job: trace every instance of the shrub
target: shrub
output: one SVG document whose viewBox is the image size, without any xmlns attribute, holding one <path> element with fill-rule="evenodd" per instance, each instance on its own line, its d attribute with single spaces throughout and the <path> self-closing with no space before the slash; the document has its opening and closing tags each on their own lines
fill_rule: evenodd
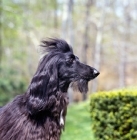
<svg viewBox="0 0 137 140">
<path fill-rule="evenodd" d="M 92 121 L 92 127 L 96 140 L 137 140 L 137 90 L 119 90 L 115 91 L 105 92 L 101 92 L 94 94 L 92 94 L 90 100 L 91 117 Z"/>
</svg>

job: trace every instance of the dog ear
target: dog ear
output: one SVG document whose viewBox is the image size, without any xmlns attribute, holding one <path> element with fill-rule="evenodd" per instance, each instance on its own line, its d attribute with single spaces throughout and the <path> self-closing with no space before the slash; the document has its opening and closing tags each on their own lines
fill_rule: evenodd
<svg viewBox="0 0 137 140">
<path fill-rule="evenodd" d="M 46 71 L 47 72 L 42 72 L 38 74 L 36 74 L 33 78 L 28 90 L 27 107 L 29 114 L 33 115 L 38 113 L 49 108 L 48 106 L 50 106 L 49 103 L 49 102 L 53 102 L 48 100 L 51 95 L 56 93 L 58 89 L 58 71 L 57 64 L 53 64 L 51 65 L 50 65 Z"/>
<path fill-rule="evenodd" d="M 29 112 L 31 115 L 36 114 L 36 113 L 41 111 L 46 106 L 46 102 L 43 101 L 46 99 L 46 94 L 47 88 L 49 81 L 49 77 L 47 73 L 45 72 L 41 72 L 40 74 L 36 74 L 33 78 L 29 87 L 27 94 L 27 108 Z"/>
</svg>

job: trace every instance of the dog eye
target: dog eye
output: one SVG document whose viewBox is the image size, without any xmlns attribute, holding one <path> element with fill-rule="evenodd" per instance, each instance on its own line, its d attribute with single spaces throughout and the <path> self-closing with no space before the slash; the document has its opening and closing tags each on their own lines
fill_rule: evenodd
<svg viewBox="0 0 137 140">
<path fill-rule="evenodd" d="M 68 62 L 73 63 L 74 59 L 72 58 L 68 60 L 70 61 Z"/>
<path fill-rule="evenodd" d="M 70 58 L 70 60 L 69 58 L 67 62 L 69 63 L 73 63 L 74 59 L 72 58 Z"/>
<path fill-rule="evenodd" d="M 72 58 L 68 61 L 71 63 L 73 63 L 74 59 Z"/>
</svg>

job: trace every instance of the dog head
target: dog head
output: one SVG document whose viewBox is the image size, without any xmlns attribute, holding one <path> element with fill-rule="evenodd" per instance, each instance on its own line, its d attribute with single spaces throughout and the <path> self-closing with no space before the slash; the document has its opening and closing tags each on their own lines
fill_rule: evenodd
<svg viewBox="0 0 137 140">
<path fill-rule="evenodd" d="M 99 72 L 94 68 L 84 64 L 80 62 L 78 57 L 74 55 L 72 48 L 70 45 L 68 45 L 66 41 L 57 39 L 52 39 L 48 41 L 42 41 L 43 44 L 40 46 L 45 47 L 46 47 L 46 51 L 48 52 L 48 55 L 43 58 L 43 62 L 46 58 L 49 61 L 45 63 L 50 63 L 50 67 L 52 64 L 52 66 L 50 69 L 48 68 L 52 74 L 50 74 L 50 78 L 52 77 L 54 82 L 56 78 L 56 81 L 58 86 L 58 90 L 60 90 L 64 92 L 67 92 L 68 87 L 71 82 L 77 82 L 80 92 L 82 92 L 86 93 L 88 89 L 87 87 L 87 83 L 91 80 L 95 78 L 99 75 Z"/>
<path fill-rule="evenodd" d="M 59 86 L 63 91 L 67 91 L 68 87 L 69 86 L 66 86 L 68 82 L 68 85 L 73 82 L 77 83 L 78 88 L 81 93 L 86 93 L 88 90 L 88 82 L 93 79 L 97 77 L 99 74 L 99 72 L 94 68 L 84 64 L 80 62 L 79 58 L 72 53 L 74 52 L 67 52 L 63 54 L 63 57 L 60 62 L 58 66 L 59 70 L 58 71 L 59 79 L 60 83 L 59 81 Z"/>
<path fill-rule="evenodd" d="M 28 107 L 32 115 L 33 113 L 31 112 L 36 112 L 42 110 L 43 110 L 46 105 L 45 101 L 52 95 L 59 91 L 63 92 L 67 92 L 69 85 L 73 82 L 77 82 L 78 88 L 80 92 L 85 93 L 88 91 L 88 82 L 93 79 L 99 75 L 99 72 L 94 68 L 84 64 L 80 62 L 78 57 L 74 55 L 72 48 L 70 45 L 68 45 L 66 41 L 58 39 L 51 39 L 47 40 L 43 40 L 41 46 L 47 54 L 42 57 L 35 75 L 34 76 L 29 87 L 28 92 L 29 97 L 28 102 Z"/>
</svg>

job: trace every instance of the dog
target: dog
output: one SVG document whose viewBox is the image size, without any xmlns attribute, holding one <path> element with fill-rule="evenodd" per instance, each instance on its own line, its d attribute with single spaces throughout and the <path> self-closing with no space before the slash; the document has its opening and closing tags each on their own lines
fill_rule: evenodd
<svg viewBox="0 0 137 140">
<path fill-rule="evenodd" d="M 88 89 L 88 82 L 93 79 L 97 77 L 99 73 L 95 68 L 91 67 L 80 62 L 78 57 L 73 54 L 72 48 L 65 40 L 54 38 L 50 38 L 52 39 L 43 40 L 40 46 L 44 49 L 47 54 L 42 57 L 39 62 L 38 67 L 34 75 L 26 92 L 22 95 L 17 96 L 10 102 L 1 108 L 0 109 L 0 140 L 60 140 L 61 132 L 65 125 L 65 118 L 67 111 L 68 100 L 67 93 L 70 83 L 76 82 L 78 88 L 81 93 L 87 93 Z"/>
</svg>

